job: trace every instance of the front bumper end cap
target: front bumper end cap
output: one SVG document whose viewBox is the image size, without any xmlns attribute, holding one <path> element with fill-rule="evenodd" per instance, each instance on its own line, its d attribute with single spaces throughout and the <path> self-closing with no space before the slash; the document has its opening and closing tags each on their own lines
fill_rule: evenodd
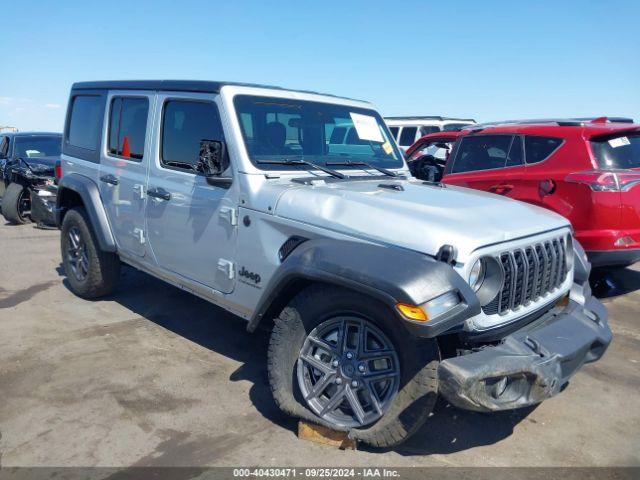
<svg viewBox="0 0 640 480">
<path fill-rule="evenodd" d="M 607 311 L 597 299 L 590 297 L 584 306 L 572 300 L 561 313 L 551 313 L 506 337 L 499 345 L 487 346 L 473 353 L 444 360 L 438 368 L 440 392 L 450 403 L 460 408 L 478 411 L 495 411 L 521 408 L 536 404 L 559 393 L 568 380 L 585 364 L 598 360 L 605 352 L 612 339 L 612 334 L 607 321 Z"/>
</svg>

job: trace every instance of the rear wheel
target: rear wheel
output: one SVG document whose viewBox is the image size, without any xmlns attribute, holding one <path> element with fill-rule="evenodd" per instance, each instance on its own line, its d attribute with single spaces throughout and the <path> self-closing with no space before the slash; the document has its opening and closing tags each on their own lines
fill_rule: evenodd
<svg viewBox="0 0 640 480">
<path fill-rule="evenodd" d="M 6 220 L 13 224 L 24 224 L 28 222 L 30 218 L 31 201 L 30 200 L 30 191 L 21 185 L 16 183 L 11 183 L 7 188 L 2 199 L 2 213 Z"/>
<path fill-rule="evenodd" d="M 112 293 L 116 286 L 120 271 L 120 262 L 118 256 L 114 253 L 101 251 L 92 230 L 85 210 L 81 207 L 76 207 L 66 212 L 61 228 L 61 250 L 64 269 L 70 286 L 73 292 L 83 298 L 97 298 Z"/>
<path fill-rule="evenodd" d="M 317 285 L 307 289 L 297 296 L 276 320 L 270 341 L 268 365 L 271 388 L 277 404 L 286 413 L 320 423 L 335 429 L 348 430 L 351 436 L 374 446 L 387 447 L 399 444 L 410 436 L 424 423 L 432 409 L 437 395 L 437 369 L 439 353 L 435 340 L 421 340 L 409 337 L 401 327 L 388 320 L 394 316 L 383 304 L 358 293 L 329 286 Z"/>
</svg>

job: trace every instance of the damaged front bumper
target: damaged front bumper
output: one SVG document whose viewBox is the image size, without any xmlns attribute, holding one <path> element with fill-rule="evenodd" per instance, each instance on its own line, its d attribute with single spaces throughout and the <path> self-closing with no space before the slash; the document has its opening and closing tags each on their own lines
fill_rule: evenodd
<svg viewBox="0 0 640 480">
<path fill-rule="evenodd" d="M 498 345 L 487 345 L 472 353 L 444 360 L 438 368 L 440 393 L 452 404 L 458 407 L 478 411 L 493 411 L 513 409 L 536 404 L 558 393 L 567 382 L 584 364 L 598 360 L 604 353 L 613 338 L 608 323 L 606 310 L 602 303 L 592 296 L 587 282 L 581 286 L 574 284 L 568 306 L 560 311 L 554 309 L 530 324 L 507 336 Z"/>
</svg>

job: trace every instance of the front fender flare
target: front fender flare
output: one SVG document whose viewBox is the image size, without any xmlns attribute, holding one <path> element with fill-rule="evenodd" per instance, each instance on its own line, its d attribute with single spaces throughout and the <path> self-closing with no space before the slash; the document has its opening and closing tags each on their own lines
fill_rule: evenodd
<svg viewBox="0 0 640 480">
<path fill-rule="evenodd" d="M 117 248 L 114 237 L 109 224 L 107 214 L 101 199 L 98 187 L 93 180 L 83 175 L 75 173 L 71 173 L 62 177 L 58 184 L 58 189 L 55 214 L 56 220 L 56 224 L 60 227 L 67 207 L 64 203 L 65 190 L 70 190 L 78 194 L 81 198 L 85 209 L 89 217 L 93 229 L 98 241 L 101 250 L 108 252 L 116 252 Z"/>
<path fill-rule="evenodd" d="M 373 297 L 388 305 L 411 334 L 422 337 L 434 337 L 461 324 L 467 319 L 481 312 L 477 298 L 467 283 L 453 269 L 450 265 L 414 251 L 366 243 L 331 239 L 317 239 L 303 242 L 286 258 L 266 286 L 265 291 L 247 327 L 248 331 L 254 331 L 262 319 L 270 314 L 277 315 L 280 311 L 273 311 L 272 305 L 278 305 L 278 300 L 282 293 L 287 291 L 293 281 L 311 281 L 331 284 L 348 288 Z M 462 300 L 462 307 L 427 322 L 416 322 L 405 319 L 396 309 L 396 303 L 419 305 L 450 291 L 457 291 Z"/>
</svg>

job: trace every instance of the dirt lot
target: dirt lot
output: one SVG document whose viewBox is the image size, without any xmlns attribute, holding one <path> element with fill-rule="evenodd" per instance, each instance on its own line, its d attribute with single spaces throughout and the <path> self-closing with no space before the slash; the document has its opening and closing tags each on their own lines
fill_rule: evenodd
<svg viewBox="0 0 640 480">
<path fill-rule="evenodd" d="M 120 289 L 115 297 L 90 303 L 75 297 L 65 286 L 59 261 L 58 232 L 38 230 L 31 225 L 17 227 L 1 224 L 0 229 L 0 461 L 3 466 L 53 465 L 58 466 L 262 465 L 445 466 L 569 466 L 640 465 L 640 269 L 620 271 L 613 279 L 617 288 L 604 293 L 615 338 L 604 359 L 583 369 L 562 394 L 530 410 L 489 415 L 465 412 L 439 402 L 433 417 L 413 439 L 395 451 L 343 451 L 297 440 L 295 433 L 296 422 L 281 415 L 271 400 L 265 372 L 266 334 L 247 335 L 244 323 L 212 305 L 130 268 L 125 269 Z"/>
</svg>

